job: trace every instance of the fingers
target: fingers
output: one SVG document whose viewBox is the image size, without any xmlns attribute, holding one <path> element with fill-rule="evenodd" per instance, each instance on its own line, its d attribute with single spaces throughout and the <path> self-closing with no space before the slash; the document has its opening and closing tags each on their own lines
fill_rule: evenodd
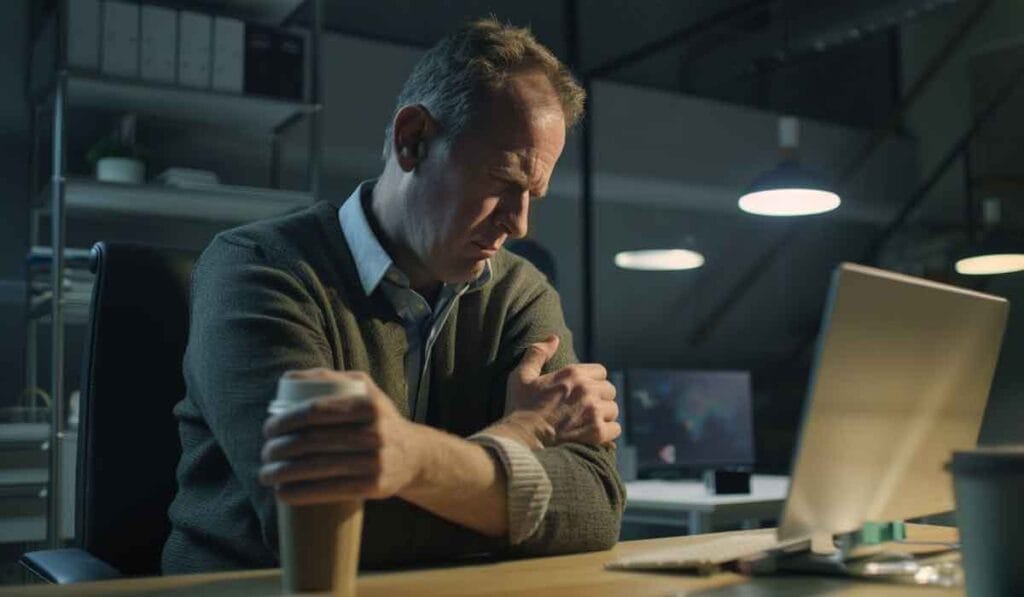
<svg viewBox="0 0 1024 597">
<path fill-rule="evenodd" d="M 299 457 L 317 454 L 364 452 L 376 450 L 381 447 L 382 442 L 381 435 L 374 425 L 360 425 L 325 427 L 312 427 L 298 432 L 271 438 L 264 445 L 261 456 L 264 462 L 269 462 L 294 459 Z"/>
<path fill-rule="evenodd" d="M 622 426 L 617 422 L 611 422 L 606 425 L 603 428 L 605 432 L 600 442 L 601 443 L 608 443 L 614 441 L 620 437 L 622 433 Z"/>
<path fill-rule="evenodd" d="M 520 381 L 525 383 L 533 380 L 540 376 L 542 370 L 544 365 L 557 351 L 560 341 L 557 335 L 552 334 L 544 341 L 532 344 L 528 347 L 517 368 Z"/>
<path fill-rule="evenodd" d="M 568 431 L 558 437 L 557 443 L 577 443 L 595 446 L 611 442 L 621 436 L 622 429 L 620 424 L 616 422 L 602 422 L 596 425 L 576 428 Z"/>
<path fill-rule="evenodd" d="M 371 452 L 340 455 L 317 455 L 295 460 L 269 462 L 261 467 L 259 475 L 260 482 L 267 486 L 272 486 L 300 481 L 309 481 L 341 477 L 375 477 L 379 475 L 382 467 L 379 453 Z"/>
<path fill-rule="evenodd" d="M 367 423 L 376 420 L 378 413 L 375 401 L 368 396 L 358 396 L 338 397 L 327 396 L 311 399 L 300 405 L 268 418 L 264 425 L 264 436 L 270 438 L 289 433 L 298 429 L 314 426 L 331 426 L 341 424 Z"/>
<path fill-rule="evenodd" d="M 598 410 L 600 420 L 607 422 L 613 422 L 617 420 L 620 413 L 617 403 L 612 400 L 602 400 L 597 408 Z"/>
<path fill-rule="evenodd" d="M 595 363 L 577 363 L 563 368 L 552 374 L 556 379 L 569 378 L 575 377 L 596 380 L 607 380 L 607 370 L 603 365 Z"/>
<path fill-rule="evenodd" d="M 281 485 L 276 488 L 275 493 L 280 500 L 291 505 L 309 505 L 323 503 L 330 503 L 346 499 L 370 499 L 381 497 L 381 493 L 379 479 L 372 477 L 340 477 L 336 478 L 307 481 L 300 481 Z"/>
</svg>

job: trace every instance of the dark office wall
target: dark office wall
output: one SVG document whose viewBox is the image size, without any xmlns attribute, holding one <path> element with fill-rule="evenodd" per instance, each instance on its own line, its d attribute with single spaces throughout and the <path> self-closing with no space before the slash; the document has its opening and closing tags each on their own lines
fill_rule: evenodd
<svg viewBox="0 0 1024 597">
<path fill-rule="evenodd" d="M 0 339 L 0 407 L 12 403 L 21 390 L 24 337 L 24 281 L 23 264 L 27 246 L 28 211 L 27 207 L 29 151 L 30 143 L 29 114 L 24 93 L 29 0 L 6 0 L 0 4 L 0 232 Z"/>
<path fill-rule="evenodd" d="M 985 290 L 1006 297 L 1011 301 L 1010 313 L 999 363 L 995 373 L 989 405 L 979 440 L 982 444 L 1024 443 L 1024 272 L 994 278 Z"/>
</svg>

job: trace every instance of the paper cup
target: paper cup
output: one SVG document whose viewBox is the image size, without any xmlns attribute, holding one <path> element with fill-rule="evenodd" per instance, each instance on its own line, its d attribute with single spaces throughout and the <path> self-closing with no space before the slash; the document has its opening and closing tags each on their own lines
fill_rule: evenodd
<svg viewBox="0 0 1024 597">
<path fill-rule="evenodd" d="M 363 515 L 363 502 L 359 500 L 344 500 L 334 503 L 299 506 L 291 506 L 278 500 L 277 504 L 279 543 L 283 587 L 286 592 L 329 591 L 338 596 L 353 597 L 355 593 Z M 277 414 L 297 406 L 310 399 L 325 396 L 356 397 L 367 395 L 366 383 L 359 381 L 346 382 L 300 379 L 283 376 L 279 381 L 277 396 L 268 409 L 271 414 Z"/>
<path fill-rule="evenodd" d="M 1017 594 L 1024 586 L 1024 465 L 1024 446 L 978 448 L 972 451 L 956 452 L 947 468 L 953 473 L 956 507 L 967 593 L 970 597 L 979 597 Z"/>
</svg>

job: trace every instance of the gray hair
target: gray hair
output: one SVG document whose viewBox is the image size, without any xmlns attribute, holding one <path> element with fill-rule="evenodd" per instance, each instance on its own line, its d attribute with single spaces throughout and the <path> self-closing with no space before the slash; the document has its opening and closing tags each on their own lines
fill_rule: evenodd
<svg viewBox="0 0 1024 597">
<path fill-rule="evenodd" d="M 440 140 L 450 143 L 463 131 L 489 93 L 501 89 L 511 75 L 524 71 L 540 71 L 548 77 L 560 100 L 567 128 L 571 128 L 581 119 L 586 94 L 566 66 L 562 63 L 525 28 L 517 28 L 490 17 L 470 22 L 429 49 L 416 65 L 400 91 L 392 117 L 387 126 L 382 157 L 386 162 L 391 152 L 394 117 L 403 106 L 423 104 L 441 127 Z"/>
</svg>

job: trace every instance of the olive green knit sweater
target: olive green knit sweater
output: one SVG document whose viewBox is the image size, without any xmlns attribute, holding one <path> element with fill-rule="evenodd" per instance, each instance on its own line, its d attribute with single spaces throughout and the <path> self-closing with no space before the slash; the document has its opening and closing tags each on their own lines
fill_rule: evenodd
<svg viewBox="0 0 1024 597">
<path fill-rule="evenodd" d="M 367 298 L 337 220 L 337 204 L 322 202 L 295 214 L 245 226 L 219 234 L 200 258 L 193 273 L 192 316 L 184 366 L 187 394 L 176 408 L 183 451 L 178 471 L 179 490 L 168 513 L 173 527 L 162 556 L 165 574 L 278 566 L 275 502 L 271 491 L 257 483 L 263 423 L 279 377 L 284 371 L 316 367 L 367 371 L 405 416 L 409 416 L 403 368 L 406 339 L 403 324 L 379 290 Z M 428 424 L 467 438 L 504 415 L 506 379 L 529 345 L 557 332 L 563 342 L 546 370 L 558 369 L 576 360 L 557 294 L 535 268 L 517 256 L 502 250 L 492 260 L 492 281 L 462 297 L 439 335 L 430 363 Z M 535 452 L 553 486 L 552 496 L 540 527 L 527 540 L 513 547 L 454 524 L 399 499 L 367 502 L 362 544 L 362 564 L 369 567 L 428 562 L 481 553 L 541 555 L 610 548 L 617 540 L 625 496 L 611 448 L 565 444 Z"/>
</svg>

